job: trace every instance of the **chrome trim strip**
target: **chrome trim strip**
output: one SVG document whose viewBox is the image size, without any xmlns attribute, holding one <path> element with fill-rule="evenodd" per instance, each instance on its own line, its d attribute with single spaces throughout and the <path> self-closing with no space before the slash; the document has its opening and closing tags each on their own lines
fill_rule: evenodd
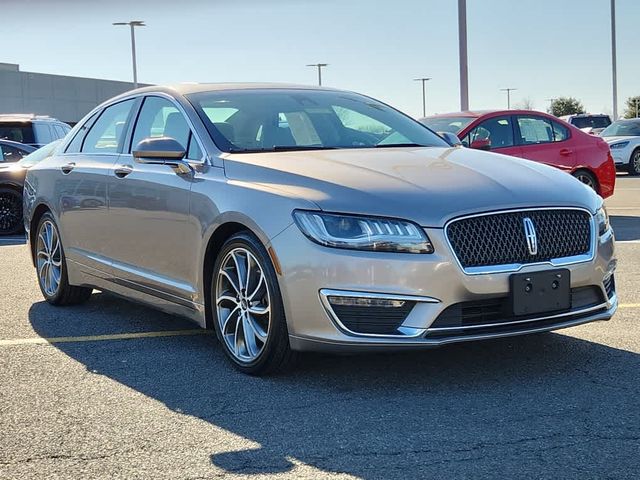
<svg viewBox="0 0 640 480">
<path fill-rule="evenodd" d="M 444 234 L 445 240 L 459 268 L 467 275 L 477 275 L 516 272 L 526 267 L 548 265 L 555 267 L 584 263 L 592 261 L 595 257 L 598 239 L 594 215 L 590 210 L 580 207 L 543 207 L 537 208 L 534 207 L 530 208 L 526 208 L 494 211 L 457 217 L 447 221 L 444 227 Z M 567 210 L 587 212 L 590 216 L 591 232 L 591 246 L 588 253 L 570 257 L 563 257 L 535 263 L 494 265 L 477 267 L 470 267 L 464 268 L 458 258 L 457 254 L 449 240 L 448 231 L 449 226 L 453 223 L 470 218 L 520 212 L 543 211 L 549 210 Z"/>
<path fill-rule="evenodd" d="M 609 308 L 611 302 L 603 302 L 601 304 L 583 309 L 552 315 L 508 322 L 464 326 L 432 328 L 427 328 L 426 337 L 431 332 L 445 332 L 449 331 L 454 332 L 460 330 L 476 329 L 515 325 L 522 323 L 527 323 L 557 318 L 568 317 L 599 310 Z"/>
<path fill-rule="evenodd" d="M 386 294 L 366 292 L 325 289 L 320 289 L 319 294 L 320 300 L 325 310 L 338 329 L 349 335 L 361 337 L 388 338 L 417 338 L 423 335 L 427 330 L 423 328 L 407 327 L 401 325 L 398 329 L 401 333 L 396 335 L 392 334 L 376 334 L 355 332 L 347 328 L 340 320 L 333 310 L 328 299 L 329 296 L 334 296 L 364 298 L 372 298 L 392 300 L 401 300 L 419 303 L 441 303 L 437 298 L 408 295 Z"/>
</svg>

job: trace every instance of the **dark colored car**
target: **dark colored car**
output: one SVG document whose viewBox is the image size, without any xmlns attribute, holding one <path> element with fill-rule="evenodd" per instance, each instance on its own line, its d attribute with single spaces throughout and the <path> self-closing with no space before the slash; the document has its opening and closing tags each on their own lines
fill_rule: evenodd
<svg viewBox="0 0 640 480">
<path fill-rule="evenodd" d="M 55 141 L 37 150 L 32 147 L 28 147 L 33 151 L 19 161 L 4 165 L 0 164 L 0 235 L 8 235 L 19 233 L 23 227 L 23 220 L 22 198 L 24 181 L 27 170 L 38 162 L 52 155 L 60 142 L 60 139 Z"/>
<path fill-rule="evenodd" d="M 507 110 L 505 111 L 469 111 L 437 115 L 421 119 L 421 122 L 436 132 L 446 132 L 455 133 L 466 147 L 477 149 L 494 151 L 502 154 L 531 160 L 553 166 L 569 173 L 592 188 L 605 199 L 614 193 L 616 173 L 614 162 L 608 144 L 601 138 L 586 133 L 554 116 L 540 112 L 524 110 Z"/>
<path fill-rule="evenodd" d="M 65 136 L 72 129 L 69 125 L 57 119 L 51 117 L 29 114 L 2 114 L 0 117 L 0 139 L 4 139 L 29 145 L 39 148 Z"/>
<path fill-rule="evenodd" d="M 35 147 L 8 140 L 0 140 L 0 163 L 9 163 L 16 162 L 36 150 Z"/>
</svg>

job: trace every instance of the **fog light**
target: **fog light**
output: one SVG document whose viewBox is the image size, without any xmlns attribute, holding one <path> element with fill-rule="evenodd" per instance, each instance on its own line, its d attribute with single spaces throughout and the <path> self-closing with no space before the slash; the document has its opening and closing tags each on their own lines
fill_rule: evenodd
<svg viewBox="0 0 640 480">
<path fill-rule="evenodd" d="M 343 296 L 328 296 L 329 303 L 334 306 L 361 307 L 397 308 L 401 308 L 407 303 L 403 300 L 398 300 L 379 298 L 348 297 Z"/>
</svg>

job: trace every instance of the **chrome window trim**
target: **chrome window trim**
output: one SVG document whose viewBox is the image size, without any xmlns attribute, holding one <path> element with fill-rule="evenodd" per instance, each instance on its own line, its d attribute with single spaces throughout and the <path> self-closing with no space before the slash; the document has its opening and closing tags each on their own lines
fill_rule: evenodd
<svg viewBox="0 0 640 480">
<path fill-rule="evenodd" d="M 532 207 L 526 208 L 500 210 L 462 216 L 451 219 L 447 221 L 444 227 L 444 234 L 445 240 L 458 266 L 465 275 L 478 275 L 517 272 L 526 267 L 533 266 L 550 266 L 557 267 L 589 262 L 595 258 L 598 239 L 597 230 L 595 223 L 595 216 L 590 210 L 580 207 L 541 207 L 539 208 Z M 562 257 L 540 262 L 508 264 L 464 268 L 461 263 L 449 239 L 448 230 L 449 226 L 455 222 L 471 218 L 496 215 L 519 212 L 544 211 L 550 211 L 553 210 L 559 210 L 580 211 L 588 213 L 590 217 L 591 243 L 590 250 L 585 254 L 567 257 Z"/>
<path fill-rule="evenodd" d="M 320 300 L 325 310 L 338 329 L 349 335 L 359 337 L 390 338 L 417 338 L 422 336 L 426 333 L 426 328 L 407 327 L 401 325 L 398 329 L 401 333 L 396 335 L 392 334 L 378 334 L 355 332 L 346 327 L 340 320 L 333 310 L 328 299 L 329 296 L 334 296 L 364 298 L 371 298 L 393 300 L 401 300 L 419 303 L 428 303 L 435 304 L 440 303 L 440 300 L 430 297 L 409 295 L 389 294 L 356 291 L 325 289 L 320 289 L 319 294 Z"/>
</svg>

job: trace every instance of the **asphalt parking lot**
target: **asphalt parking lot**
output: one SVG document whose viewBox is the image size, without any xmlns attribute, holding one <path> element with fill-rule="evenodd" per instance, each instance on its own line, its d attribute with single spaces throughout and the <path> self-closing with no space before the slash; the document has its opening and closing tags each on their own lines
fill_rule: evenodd
<svg viewBox="0 0 640 480">
<path fill-rule="evenodd" d="M 552 333 L 449 347 L 424 352 L 353 357 L 308 356 L 295 372 L 271 378 L 250 378 L 231 369 L 213 338 L 184 321 L 98 292 L 84 306 L 61 309 L 50 307 L 42 300 L 24 242 L 20 237 L 0 239 L 0 478 L 216 478 L 225 476 L 311 478 L 637 478 L 640 467 L 640 272 L 640 179 L 619 175 L 616 195 L 607 203 L 619 243 L 617 285 L 621 306 L 613 320 Z"/>
</svg>

